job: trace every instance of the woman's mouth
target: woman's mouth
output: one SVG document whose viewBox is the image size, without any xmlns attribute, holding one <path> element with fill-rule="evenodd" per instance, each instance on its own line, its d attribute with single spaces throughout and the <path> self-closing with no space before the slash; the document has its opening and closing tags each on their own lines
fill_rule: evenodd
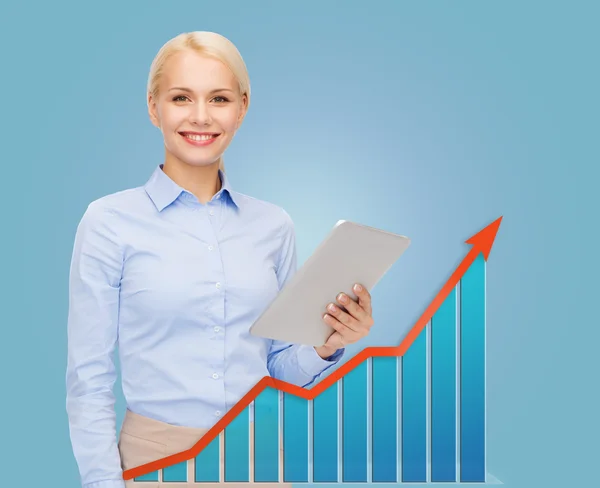
<svg viewBox="0 0 600 488">
<path fill-rule="evenodd" d="M 185 141 L 194 146 L 206 146 L 213 143 L 220 135 L 219 133 L 199 133 L 181 132 L 179 133 Z"/>
</svg>

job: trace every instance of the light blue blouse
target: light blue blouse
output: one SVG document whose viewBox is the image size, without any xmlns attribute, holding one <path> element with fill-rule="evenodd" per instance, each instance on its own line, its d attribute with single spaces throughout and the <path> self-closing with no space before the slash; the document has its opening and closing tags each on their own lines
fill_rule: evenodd
<svg viewBox="0 0 600 488">
<path fill-rule="evenodd" d="M 209 428 L 265 375 L 306 387 L 343 356 L 342 349 L 326 360 L 319 357 L 314 348 L 251 336 L 248 329 L 297 270 L 294 227 L 289 215 L 280 207 L 233 191 L 224 172 L 219 173 L 223 187 L 207 204 L 201 204 L 194 195 L 181 188 L 163 172 L 162 165 L 157 167 L 145 186 L 114 193 L 90 203 L 77 228 L 71 265 L 68 325 L 67 406 L 72 444 L 84 488 L 124 488 L 117 444 L 113 388 L 116 376 L 113 352 L 118 349 L 123 390 L 128 410 L 175 425 Z"/>
</svg>

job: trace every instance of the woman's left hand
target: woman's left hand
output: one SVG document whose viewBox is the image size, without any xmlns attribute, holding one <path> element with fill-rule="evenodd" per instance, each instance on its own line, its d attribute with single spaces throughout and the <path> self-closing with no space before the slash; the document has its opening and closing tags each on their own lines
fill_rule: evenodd
<svg viewBox="0 0 600 488">
<path fill-rule="evenodd" d="M 323 318 L 324 322 L 336 330 L 328 339 L 324 345 L 315 348 L 317 352 L 322 358 L 326 358 L 332 355 L 338 350 L 367 336 L 374 323 L 372 316 L 371 296 L 365 287 L 356 284 L 353 289 L 358 299 L 358 302 L 352 299 L 344 293 L 340 293 L 335 299 L 347 312 L 343 311 L 339 306 L 334 303 L 329 304 Z"/>
</svg>

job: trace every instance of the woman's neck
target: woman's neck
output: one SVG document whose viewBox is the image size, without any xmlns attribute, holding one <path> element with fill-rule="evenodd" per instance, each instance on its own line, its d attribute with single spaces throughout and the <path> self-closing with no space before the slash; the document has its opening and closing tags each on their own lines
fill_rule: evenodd
<svg viewBox="0 0 600 488">
<path fill-rule="evenodd" d="M 197 197 L 202 204 L 206 204 L 221 188 L 221 182 L 219 176 L 219 161 L 206 166 L 193 166 L 186 163 L 173 161 L 167 159 L 163 165 L 163 171 L 168 176 L 177 184 Z"/>
</svg>

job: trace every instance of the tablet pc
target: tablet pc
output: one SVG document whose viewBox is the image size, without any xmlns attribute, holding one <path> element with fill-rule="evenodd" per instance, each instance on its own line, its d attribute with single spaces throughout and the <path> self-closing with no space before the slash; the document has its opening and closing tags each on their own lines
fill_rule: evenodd
<svg viewBox="0 0 600 488">
<path fill-rule="evenodd" d="M 335 301 L 338 294 L 343 291 L 355 301 L 357 297 L 352 288 L 355 283 L 360 283 L 371 293 L 376 284 L 406 250 L 410 244 L 410 238 L 353 222 L 340 220 L 298 271 L 287 283 L 276 297 L 250 328 L 250 333 L 257 336 L 299 344 L 321 346 L 335 330 L 323 321 L 323 316 L 329 303 Z"/>
</svg>

